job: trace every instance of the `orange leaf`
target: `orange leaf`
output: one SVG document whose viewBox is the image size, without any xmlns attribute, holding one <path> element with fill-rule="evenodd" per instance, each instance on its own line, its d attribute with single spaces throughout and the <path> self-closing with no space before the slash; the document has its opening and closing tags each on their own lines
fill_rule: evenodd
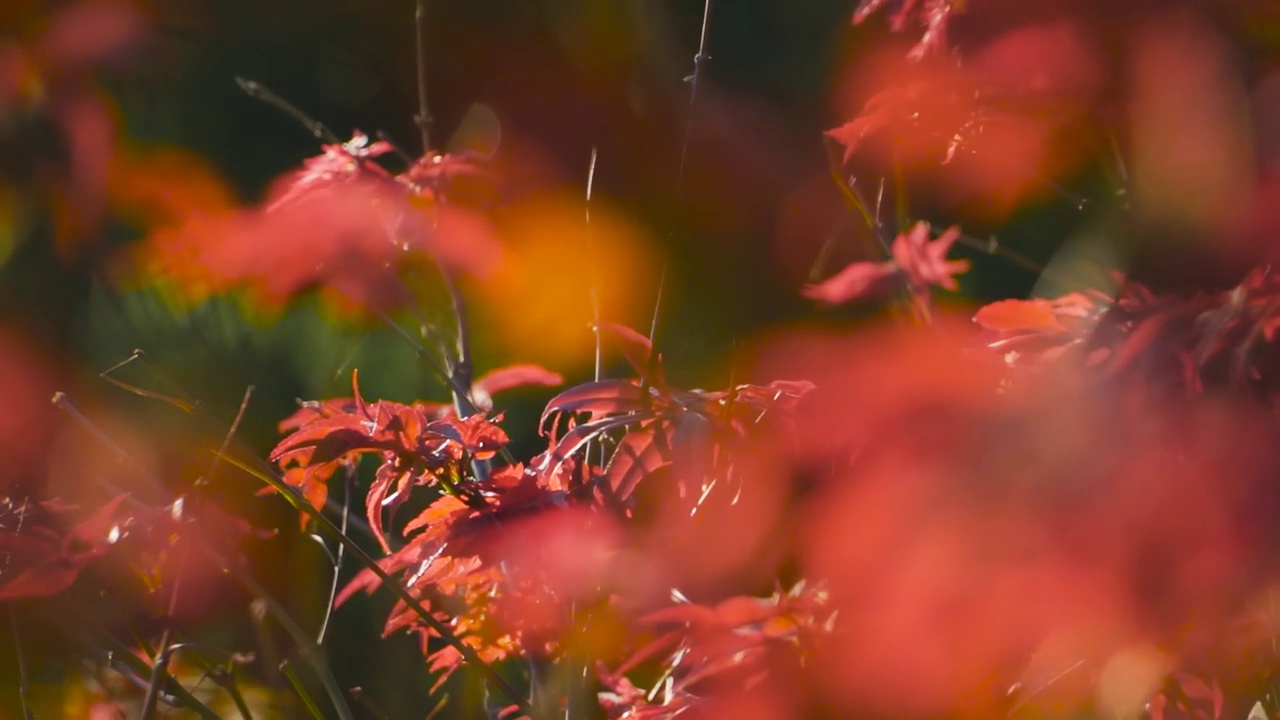
<svg viewBox="0 0 1280 720">
<path fill-rule="evenodd" d="M 1065 330 L 1057 318 L 1052 305 L 1047 301 L 1040 299 L 1021 300 L 1011 299 L 992 303 L 981 308 L 974 317 L 975 322 L 987 329 L 1002 332 L 1016 332 L 1020 331 L 1039 332 L 1060 332 Z"/>
</svg>

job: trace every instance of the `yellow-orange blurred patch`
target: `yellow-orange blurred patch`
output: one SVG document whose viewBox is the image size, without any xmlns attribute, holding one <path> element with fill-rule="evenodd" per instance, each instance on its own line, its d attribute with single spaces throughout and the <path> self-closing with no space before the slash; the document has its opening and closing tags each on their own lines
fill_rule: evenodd
<svg viewBox="0 0 1280 720">
<path fill-rule="evenodd" d="M 589 325 L 593 318 L 592 299 L 593 265 L 603 319 L 637 324 L 647 310 L 656 276 L 648 239 L 640 229 L 619 214 L 593 203 L 589 227 L 585 220 L 583 200 L 555 195 L 538 197 L 520 205 L 499 222 L 501 235 L 509 242 L 504 263 L 495 274 L 477 287 L 478 327 L 492 327 L 498 345 L 524 359 L 562 370 L 586 366 L 593 357 L 594 340 Z"/>
<path fill-rule="evenodd" d="M 196 215 L 213 215 L 231 210 L 234 206 L 234 196 L 220 174 L 198 155 L 177 147 L 159 146 L 152 148 L 120 147 L 112 158 L 109 169 L 109 200 L 111 211 L 123 219 L 138 223 L 144 230 L 151 231 L 178 225 Z"/>
</svg>

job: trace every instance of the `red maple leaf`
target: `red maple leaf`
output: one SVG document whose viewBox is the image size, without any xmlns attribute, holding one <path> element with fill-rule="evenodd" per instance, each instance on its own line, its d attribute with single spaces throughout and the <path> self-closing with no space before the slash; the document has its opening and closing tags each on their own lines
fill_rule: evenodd
<svg viewBox="0 0 1280 720">
<path fill-rule="evenodd" d="M 971 267 L 968 260 L 947 260 L 947 254 L 960 236 L 959 228 L 952 227 L 934 240 L 929 239 L 930 228 L 927 222 L 918 222 L 908 232 L 898 235 L 891 248 L 891 260 L 877 263 L 869 262 L 852 263 L 827 281 L 801 289 L 803 295 L 824 305 L 831 306 L 857 301 L 883 298 L 904 285 L 918 301 L 927 301 L 930 287 L 937 286 L 953 292 L 958 289 L 954 276 L 965 272 Z"/>
<path fill-rule="evenodd" d="M 59 530 L 51 515 L 69 510 L 54 502 L 16 501 L 7 497 L 0 498 L 0 566 L 0 600 L 54 595 L 68 588 L 91 561 L 103 555 L 111 544 L 111 531 L 116 522 L 116 513 L 125 496 L 121 495 L 103 505 L 92 515 L 64 532 Z"/>
<path fill-rule="evenodd" d="M 922 8 L 920 0 L 899 0 L 890 18 L 891 29 L 895 32 L 902 32 L 913 18 L 924 27 L 924 34 L 910 52 L 908 57 L 913 60 L 920 60 L 929 54 L 945 49 L 947 26 L 952 15 L 964 11 L 964 0 L 924 0 Z M 873 14 L 885 6 L 888 0 L 861 0 L 853 16 L 852 24 L 860 24 Z"/>
<path fill-rule="evenodd" d="M 405 501 L 411 487 L 436 484 L 440 475 L 458 475 L 460 466 L 472 458 L 488 458 L 507 443 L 507 435 L 490 419 L 479 413 L 463 420 L 441 411 L 437 405 L 420 403 L 410 405 L 384 400 L 368 403 L 360 395 L 357 374 L 353 373 L 353 397 L 305 406 L 283 423 L 281 428 L 294 430 L 273 449 L 268 459 L 282 467 L 284 482 L 298 489 L 314 508 L 320 509 L 327 498 L 327 482 L 339 468 L 352 465 L 362 454 L 377 454 L 383 459 L 365 500 L 375 537 L 388 549 L 383 527 L 384 512 L 392 513 Z"/>
<path fill-rule="evenodd" d="M 371 143 L 359 132 L 351 142 L 324 146 L 323 154 L 305 162 L 303 168 L 276 181 L 263 207 L 216 218 L 195 218 L 177 229 L 154 236 L 150 248 L 158 269 L 198 292 L 216 292 L 242 287 L 270 307 L 280 306 L 303 291 L 318 288 L 345 310 L 385 310 L 405 302 L 409 290 L 395 275 L 400 267 L 430 260 L 451 271 L 482 277 L 496 267 L 502 250 L 490 223 L 476 211 L 438 201 L 431 189 L 420 188 L 392 175 L 371 160 L 388 150 L 384 143 Z"/>
</svg>

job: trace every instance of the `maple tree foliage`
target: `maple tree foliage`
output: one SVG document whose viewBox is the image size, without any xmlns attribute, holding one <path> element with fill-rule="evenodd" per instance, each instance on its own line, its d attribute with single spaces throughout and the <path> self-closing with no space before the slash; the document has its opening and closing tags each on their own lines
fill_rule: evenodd
<svg viewBox="0 0 1280 720">
<path fill-rule="evenodd" d="M 64 530 L 57 518 L 73 510 L 54 501 L 37 501 L 26 498 L 18 500 L 7 496 L 0 498 L 0 556 L 3 560 L 3 570 L 0 574 L 0 600 L 51 595 L 67 589 L 90 562 L 104 555 L 110 545 L 109 534 L 114 524 L 116 511 L 123 498 L 117 498 L 101 507 L 91 516 Z"/>
<path fill-rule="evenodd" d="M 890 14 L 890 24 L 895 32 L 902 32 L 912 20 L 924 28 L 923 36 L 911 51 L 909 57 L 918 60 L 931 53 L 946 51 L 946 37 L 947 25 L 953 15 L 964 11 L 967 0 L 898 0 Z M 855 25 L 865 22 L 871 15 L 881 10 L 888 4 L 888 0 L 861 0 L 854 13 L 852 21 Z"/>
<path fill-rule="evenodd" d="M 928 223 L 918 222 L 907 232 L 899 235 L 890 247 L 891 260 L 879 263 L 859 262 L 851 264 L 826 281 L 802 289 L 804 296 L 828 306 L 885 297 L 903 286 L 918 303 L 927 304 L 930 286 L 937 286 L 950 291 L 959 290 L 954 276 L 968 271 L 970 264 L 968 260 L 948 260 L 947 255 L 960 235 L 959 228 L 950 228 L 936 239 L 929 240 L 930 229 Z"/>
<path fill-rule="evenodd" d="M 954 293 L 980 256 L 956 257 L 956 244 L 975 245 L 955 224 L 939 232 L 912 215 L 904 184 L 895 228 L 860 206 L 868 231 L 884 239 L 884 258 L 854 262 L 797 294 L 824 307 L 901 298 L 915 310 L 911 327 L 872 319 L 849 336 L 784 329 L 751 340 L 746 381 L 711 390 L 684 387 L 648 336 L 595 315 L 598 352 L 622 359 L 630 371 L 570 385 L 556 370 L 522 362 L 473 376 L 462 297 L 452 285 L 457 346 L 435 370 L 453 397 L 409 402 L 365 399 L 354 371 L 350 396 L 300 402 L 267 457 L 281 477 L 263 476 L 301 510 L 302 530 L 327 529 L 364 564 L 343 585 L 336 555 L 333 608 L 343 612 L 358 593 L 394 592 L 381 632 L 414 636 L 440 691 L 466 666 L 483 674 L 496 717 L 558 713 L 585 697 L 596 714 L 619 719 L 851 717 L 1241 717 L 1274 671 L 1274 613 L 1268 609 L 1280 568 L 1269 530 L 1280 510 L 1280 278 L 1264 261 L 1226 287 L 1165 294 L 1115 272 L 1114 289 L 1075 287 L 1057 297 L 1005 298 L 961 312 L 933 307 L 935 287 Z M 390 171 L 392 146 L 357 132 L 277 180 L 256 208 L 193 203 L 147 240 L 144 257 L 193 296 L 236 289 L 277 308 L 314 289 L 349 309 L 385 314 L 410 304 L 404 270 L 425 261 L 452 278 L 491 273 L 504 253 L 484 214 L 453 199 L 453 183 L 489 179 L 480 153 L 428 151 Z M 902 62 L 881 68 L 855 117 L 825 135 L 842 148 L 835 175 L 873 159 L 911 174 L 944 167 L 941 184 L 988 197 L 998 218 L 1084 160 L 1057 141 L 1105 101 L 1101 54 L 1085 23 L 1061 18 L 1002 30 L 962 57 L 947 45 L 952 19 L 971 8 L 958 0 L 861 0 L 854 24 L 884 13 L 894 32 L 917 26 L 924 34 Z M 0 601 L 61 594 L 100 559 L 138 578 L 165 619 L 198 616 L 200 600 L 179 601 L 177 586 L 214 582 L 202 567 L 183 567 L 187 555 L 204 552 L 234 573 L 241 540 L 267 536 L 194 491 L 150 504 L 121 493 L 89 513 L 40 495 L 46 450 L 43 379 L 17 348 L 0 385 L 17 410 L 0 428 L 15 481 L 0 492 Z M 95 62 L 116 45 L 108 32 L 97 49 L 59 38 L 57 22 L 47 38 L 0 55 L 0 104 L 21 94 L 29 54 L 55 74 Z M 502 411 L 501 394 L 520 388 L 557 388 L 532 427 L 515 428 Z M 361 539 L 328 521 L 334 481 L 362 500 Z M 1262 244 L 1267 190 L 1259 189 L 1250 218 L 1221 226 Z M 520 431 L 538 443 L 533 457 L 516 457 L 511 435 Z M 161 678 L 170 647 L 142 655 Z M 855 205 L 858 183 L 840 181 Z"/>
<path fill-rule="evenodd" d="M 465 162 L 433 154 L 396 176 L 374 161 L 391 150 L 385 142 L 372 142 L 358 131 L 348 143 L 325 145 L 322 154 L 305 162 L 302 168 L 277 180 L 260 208 L 195 219 L 179 227 L 163 230 L 152 237 L 144 261 L 177 281 L 184 291 L 195 296 L 245 287 L 257 301 L 276 308 L 304 291 L 318 288 L 341 308 L 357 312 L 389 310 L 406 304 L 411 294 L 396 271 L 414 263 L 434 262 L 448 272 L 482 276 L 492 271 L 501 258 L 501 246 L 489 222 L 476 211 L 440 201 L 440 184 L 447 181 L 449 169 Z"/>
</svg>

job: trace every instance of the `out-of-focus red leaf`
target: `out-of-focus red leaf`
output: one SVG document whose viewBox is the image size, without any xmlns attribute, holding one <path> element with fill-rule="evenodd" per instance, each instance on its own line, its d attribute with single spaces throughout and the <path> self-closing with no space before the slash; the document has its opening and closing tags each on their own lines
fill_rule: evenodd
<svg viewBox="0 0 1280 720">
<path fill-rule="evenodd" d="M 55 241 L 62 260 L 76 259 L 95 238 L 94 234 L 103 220 L 106 207 L 108 174 L 116 133 L 116 124 L 105 99 L 88 93 L 78 93 L 59 100 L 55 118 L 62 131 L 68 147 L 69 165 L 66 185 L 58 191 L 62 199 L 55 220 Z"/>
<path fill-rule="evenodd" d="M 913 293 L 925 292 L 929 286 L 938 286 L 951 291 L 959 289 L 954 276 L 969 271 L 970 265 L 969 260 L 948 260 L 947 255 L 961 234 L 957 227 L 951 227 L 934 240 L 929 240 L 930 228 L 928 223 L 918 222 L 906 233 L 900 234 L 895 240 L 891 249 L 893 259 L 897 266 L 906 276 Z"/>
<path fill-rule="evenodd" d="M 950 118 L 955 113 L 947 106 L 941 104 L 935 94 L 941 81 L 930 76 L 919 80 L 904 80 L 872 96 L 857 116 L 837 128 L 828 130 L 825 134 L 844 148 L 843 161 L 848 163 L 868 138 L 886 129 L 900 130 L 907 117 L 917 121 L 935 122 L 939 115 L 953 122 L 961 122 L 963 117 Z M 921 106 L 928 106 L 928 110 L 921 112 Z"/>
<path fill-rule="evenodd" d="M 856 262 L 849 265 L 832 277 L 820 283 L 806 286 L 801 291 L 802 295 L 825 306 L 834 306 L 851 302 L 879 299 L 891 295 L 900 285 L 897 266 L 890 262 Z"/>
<path fill-rule="evenodd" d="M 1058 321 L 1052 305 L 1047 301 L 1038 298 L 1027 300 L 1004 300 L 991 303 L 979 309 L 974 318 L 975 322 L 987 329 L 1002 332 L 1028 331 L 1037 332 L 1055 332 L 1066 330 Z"/>
<path fill-rule="evenodd" d="M 121 495 L 106 503 L 89 517 L 81 521 L 64 533 L 48 527 L 23 528 L 21 523 L 14 529 L 0 532 L 0 552 L 5 558 L 5 572 L 0 574 L 0 600 L 28 597 L 38 597 L 56 594 L 70 586 L 89 563 L 104 554 L 112 541 L 110 534 L 117 521 L 116 516 L 119 506 L 126 496 Z M 17 512 L 25 513 L 26 503 Z"/>
<path fill-rule="evenodd" d="M 0 600 L 29 597 L 40 597 L 56 594 L 64 590 L 72 584 L 90 558 L 82 554 L 70 557 L 63 554 L 61 545 L 56 539 L 5 533 L 0 535 L 0 553 L 7 557 L 11 565 L 0 580 Z"/>
<path fill-rule="evenodd" d="M 472 389 L 477 405 L 483 408 L 492 408 L 492 395 L 514 389 L 528 387 L 555 387 L 564 384 L 563 376 L 540 366 L 528 363 L 511 365 L 491 371 L 483 375 L 473 383 Z"/>
<path fill-rule="evenodd" d="M 896 0 L 896 8 L 890 16 L 890 23 L 894 32 L 902 32 L 913 18 L 924 28 L 923 36 L 910 52 L 909 57 L 914 60 L 920 60 L 930 54 L 945 51 L 947 25 L 952 15 L 963 11 L 965 4 L 964 0 Z M 889 0 L 861 0 L 852 17 L 853 24 L 860 24 L 887 4 Z"/>
<path fill-rule="evenodd" d="M 49 20 L 45 30 L 32 44 L 31 51 L 34 57 L 42 66 L 61 72 L 73 72 L 83 70 L 107 61 L 134 46 L 144 37 L 150 23 L 136 5 L 125 0 L 80 0 L 60 8 Z"/>
<path fill-rule="evenodd" d="M 656 363 L 652 356 L 652 344 L 648 337 L 628 327 L 614 323 L 601 323 L 594 329 L 605 339 L 620 352 L 636 372 L 638 376 L 663 392 L 668 391 L 659 356 Z"/>
<path fill-rule="evenodd" d="M 929 240 L 929 224 L 919 221 L 907 232 L 898 235 L 891 248 L 892 261 L 878 263 L 859 262 L 852 264 L 830 279 L 820 284 L 808 286 L 801 291 L 805 296 L 829 306 L 882 297 L 891 293 L 903 282 L 918 301 L 927 300 L 930 286 L 937 286 L 953 291 L 959 289 L 954 276 L 968 271 L 970 264 L 968 260 L 948 260 L 946 256 L 960 235 L 959 228 L 950 228 L 936 239 Z"/>
<path fill-rule="evenodd" d="M 371 161 L 386 149 L 359 136 L 347 144 L 325 146 L 324 154 L 307 162 L 302 170 L 278 180 L 264 208 L 215 218 L 198 218 L 183 227 L 156 234 L 151 242 L 151 258 L 159 271 L 200 292 L 216 292 L 244 286 L 269 307 L 281 305 L 302 291 L 319 287 L 344 308 L 359 311 L 386 310 L 407 299 L 407 289 L 395 274 L 403 265 L 433 261 L 451 271 L 482 277 L 496 268 L 502 249 L 488 221 L 471 210 L 435 202 L 430 196 L 418 196 Z"/>
<path fill-rule="evenodd" d="M 1107 366 L 1111 376 L 1119 376 L 1133 369 L 1145 360 L 1154 361 L 1158 363 L 1176 359 L 1182 348 L 1176 333 L 1177 326 L 1190 320 L 1192 316 L 1191 308 L 1179 305 L 1155 313 L 1141 321 L 1116 348 Z"/>
</svg>

